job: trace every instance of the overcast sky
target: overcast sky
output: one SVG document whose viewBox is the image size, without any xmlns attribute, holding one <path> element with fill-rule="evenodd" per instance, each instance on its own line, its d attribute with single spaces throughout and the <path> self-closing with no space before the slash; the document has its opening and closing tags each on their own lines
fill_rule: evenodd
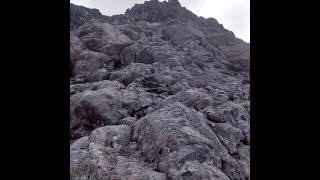
<svg viewBox="0 0 320 180">
<path fill-rule="evenodd" d="M 180 4 L 199 16 L 202 16 L 206 18 L 211 17 L 217 19 L 219 23 L 223 24 L 225 28 L 234 32 L 237 37 L 247 42 L 250 42 L 250 0 L 179 0 Z M 89 8 L 94 8 L 99 9 L 101 13 L 108 16 L 118 14 L 122 14 L 127 10 L 125 9 L 131 8 L 135 4 L 139 4 L 144 2 L 146 0 L 70 0 L 70 2 L 78 5 L 82 5 Z"/>
</svg>

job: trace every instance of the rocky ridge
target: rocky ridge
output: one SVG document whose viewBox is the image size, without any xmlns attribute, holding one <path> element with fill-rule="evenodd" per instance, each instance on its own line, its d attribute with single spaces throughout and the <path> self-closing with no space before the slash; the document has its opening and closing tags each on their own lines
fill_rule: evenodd
<svg viewBox="0 0 320 180">
<path fill-rule="evenodd" d="M 70 4 L 70 114 L 71 150 L 70 175 L 71 179 L 152 179 L 156 180 L 175 179 L 250 179 L 250 45 L 239 39 L 230 31 L 226 29 L 213 18 L 206 19 L 197 16 L 185 8 L 176 0 L 163 1 L 151 0 L 141 4 L 137 4 L 122 15 L 104 16 L 98 10 Z"/>
</svg>

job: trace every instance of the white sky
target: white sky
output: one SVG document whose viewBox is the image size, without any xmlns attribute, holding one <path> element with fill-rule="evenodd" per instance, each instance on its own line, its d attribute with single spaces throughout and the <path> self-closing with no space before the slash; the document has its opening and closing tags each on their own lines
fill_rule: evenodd
<svg viewBox="0 0 320 180">
<path fill-rule="evenodd" d="M 218 20 L 225 28 L 234 32 L 237 37 L 247 42 L 250 42 L 250 0 L 179 0 L 180 4 L 199 16 L 202 16 L 206 18 L 212 17 Z M 141 4 L 146 0 L 70 0 L 71 3 L 84 6 L 90 8 L 94 8 L 99 9 L 101 13 L 108 16 L 118 14 L 123 14 L 126 10 L 126 9 L 130 8 L 136 4 Z"/>
</svg>

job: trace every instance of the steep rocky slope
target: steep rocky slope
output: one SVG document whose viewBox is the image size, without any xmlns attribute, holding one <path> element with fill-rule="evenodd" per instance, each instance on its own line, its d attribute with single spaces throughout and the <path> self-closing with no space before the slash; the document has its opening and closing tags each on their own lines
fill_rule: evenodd
<svg viewBox="0 0 320 180">
<path fill-rule="evenodd" d="M 185 8 L 176 0 L 160 2 L 153 0 L 141 4 L 137 4 L 123 14 L 109 17 L 103 15 L 98 11 L 70 4 L 70 103 L 71 161 L 70 165 L 71 179 L 140 179 L 144 180 L 187 179 L 250 179 L 250 75 L 250 45 L 235 37 L 233 33 L 226 29 L 213 18 L 206 19 L 197 16 Z"/>
</svg>

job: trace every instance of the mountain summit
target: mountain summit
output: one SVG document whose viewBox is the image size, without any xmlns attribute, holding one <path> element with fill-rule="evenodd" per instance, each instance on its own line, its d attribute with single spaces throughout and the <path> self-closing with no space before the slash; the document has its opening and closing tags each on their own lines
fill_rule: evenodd
<svg viewBox="0 0 320 180">
<path fill-rule="evenodd" d="M 123 14 L 106 17 L 97 10 L 70 4 L 70 103 L 71 161 L 70 165 L 71 179 L 139 179 L 143 180 L 154 179 L 158 180 L 175 179 L 236 179 L 243 180 L 250 179 L 250 44 L 235 37 L 234 33 L 224 28 L 216 19 L 199 17 L 182 6 L 178 0 L 163 1 L 151 0 L 144 3 L 135 5 Z"/>
</svg>

